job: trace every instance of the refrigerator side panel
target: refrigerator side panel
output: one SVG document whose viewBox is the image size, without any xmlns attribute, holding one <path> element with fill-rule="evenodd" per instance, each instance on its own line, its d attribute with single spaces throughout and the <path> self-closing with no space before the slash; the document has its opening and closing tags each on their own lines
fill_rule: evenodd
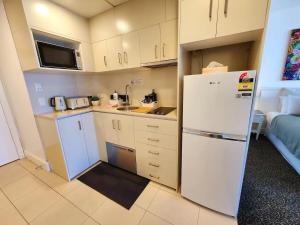
<svg viewBox="0 0 300 225">
<path fill-rule="evenodd" d="M 182 168 L 182 189 L 181 194 L 185 197 L 199 204 L 228 215 L 236 217 L 238 210 L 241 184 L 242 180 L 245 154 L 246 154 L 246 142 L 233 141 L 204 137 L 191 134 L 183 133 L 183 137 Z"/>
</svg>

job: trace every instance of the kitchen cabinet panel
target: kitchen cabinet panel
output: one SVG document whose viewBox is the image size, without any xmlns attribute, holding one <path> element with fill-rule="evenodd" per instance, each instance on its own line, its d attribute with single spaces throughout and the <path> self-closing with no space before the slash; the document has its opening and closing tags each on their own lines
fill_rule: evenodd
<svg viewBox="0 0 300 225">
<path fill-rule="evenodd" d="M 125 35 L 122 36 L 123 57 L 124 67 L 129 68 L 139 67 L 140 65 L 140 54 L 139 41 L 139 37 L 138 32 L 132 32 L 134 33 L 129 33 Z"/>
<path fill-rule="evenodd" d="M 95 126 L 93 113 L 89 113 L 85 114 L 82 114 L 81 118 L 82 122 L 82 127 L 84 134 L 85 141 L 86 147 L 87 152 L 90 165 L 92 165 L 99 161 L 100 159 L 99 148 L 98 148 L 96 132 Z"/>
<path fill-rule="evenodd" d="M 108 51 L 110 62 L 110 68 L 114 70 L 115 69 L 121 69 L 123 66 L 124 60 L 123 62 L 123 58 L 122 37 L 120 36 L 118 36 L 107 40 Z"/>
<path fill-rule="evenodd" d="M 209 39 L 215 38 L 216 34 L 217 19 L 218 13 L 218 0 L 181 0 L 180 3 L 181 12 L 180 33 L 180 43 L 182 44 L 187 43 Z"/>
<path fill-rule="evenodd" d="M 161 59 L 164 60 L 176 59 L 177 58 L 178 40 L 178 35 L 177 20 L 170 20 L 172 21 L 165 22 L 160 25 L 161 27 Z"/>
<path fill-rule="evenodd" d="M 103 120 L 103 124 L 105 136 L 105 141 L 112 143 L 118 144 L 117 127 L 117 121 L 114 115 L 112 114 L 103 114 L 102 118 Z"/>
<path fill-rule="evenodd" d="M 101 41 L 93 44 L 94 61 L 95 67 L 95 71 L 98 72 L 105 71 L 109 70 L 110 66 L 109 67 L 110 60 L 108 54 L 108 52 L 107 41 Z"/>
<path fill-rule="evenodd" d="M 159 25 L 157 25 L 152 27 L 144 29 L 139 32 L 140 40 L 140 49 L 141 63 L 146 63 L 159 61 L 161 53 L 160 48 L 160 29 Z"/>
<path fill-rule="evenodd" d="M 178 0 L 166 0 L 166 18 L 167 22 L 169 20 L 177 19 L 178 17 Z"/>
<path fill-rule="evenodd" d="M 58 121 L 58 127 L 63 151 L 65 160 L 67 165 L 68 175 L 70 179 L 74 178 L 74 177 L 88 168 L 90 164 L 89 163 L 88 155 L 87 155 L 85 143 L 85 139 L 84 135 L 82 131 L 82 126 L 81 115 L 65 118 Z"/>
<path fill-rule="evenodd" d="M 116 122 L 117 120 L 118 138 L 118 143 L 116 144 L 130 148 L 135 148 L 134 141 L 134 125 L 133 118 L 129 116 L 119 115 L 118 114 L 115 118 Z"/>
<path fill-rule="evenodd" d="M 94 112 L 94 117 L 96 132 L 97 140 L 99 148 L 100 157 L 101 161 L 108 162 L 108 160 L 106 148 L 106 138 L 105 134 L 106 130 L 105 125 L 105 115 L 107 114 L 96 112 Z"/>
<path fill-rule="evenodd" d="M 219 0 L 218 24 L 217 27 L 217 37 L 235 34 L 254 30 L 263 29 L 264 27 L 266 16 L 268 0 Z"/>
</svg>

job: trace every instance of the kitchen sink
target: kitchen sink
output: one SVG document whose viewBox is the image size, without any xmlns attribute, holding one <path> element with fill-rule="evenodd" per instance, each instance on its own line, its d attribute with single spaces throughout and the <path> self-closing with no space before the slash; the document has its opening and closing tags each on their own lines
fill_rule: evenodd
<svg viewBox="0 0 300 225">
<path fill-rule="evenodd" d="M 129 111 L 134 110 L 139 108 L 140 107 L 130 106 L 121 106 L 123 107 L 118 107 L 117 110 L 122 111 Z"/>
</svg>

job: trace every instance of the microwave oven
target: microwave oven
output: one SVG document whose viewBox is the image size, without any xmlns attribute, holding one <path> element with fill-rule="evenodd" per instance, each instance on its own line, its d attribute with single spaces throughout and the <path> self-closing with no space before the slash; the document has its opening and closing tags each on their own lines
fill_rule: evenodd
<svg viewBox="0 0 300 225">
<path fill-rule="evenodd" d="M 79 51 L 75 49 L 61 46 L 49 43 L 38 41 L 36 41 L 36 44 L 37 52 L 41 68 L 42 67 L 51 68 L 68 69 L 77 70 L 81 70 L 82 68 L 81 60 L 81 56 Z"/>
</svg>

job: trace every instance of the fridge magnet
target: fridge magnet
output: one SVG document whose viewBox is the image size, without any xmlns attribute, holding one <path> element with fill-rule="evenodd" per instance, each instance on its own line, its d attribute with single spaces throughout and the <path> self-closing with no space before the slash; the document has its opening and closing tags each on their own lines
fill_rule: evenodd
<svg viewBox="0 0 300 225">
<path fill-rule="evenodd" d="M 248 91 L 252 91 L 254 87 L 254 79 L 252 77 L 251 78 L 247 72 L 243 73 L 242 73 L 239 78 L 238 89 L 239 92 Z"/>
<path fill-rule="evenodd" d="M 290 40 L 289 39 L 288 53 L 284 71 L 283 73 L 282 80 L 300 80 L 300 29 L 295 29 L 297 30 L 292 30 Z"/>
</svg>

